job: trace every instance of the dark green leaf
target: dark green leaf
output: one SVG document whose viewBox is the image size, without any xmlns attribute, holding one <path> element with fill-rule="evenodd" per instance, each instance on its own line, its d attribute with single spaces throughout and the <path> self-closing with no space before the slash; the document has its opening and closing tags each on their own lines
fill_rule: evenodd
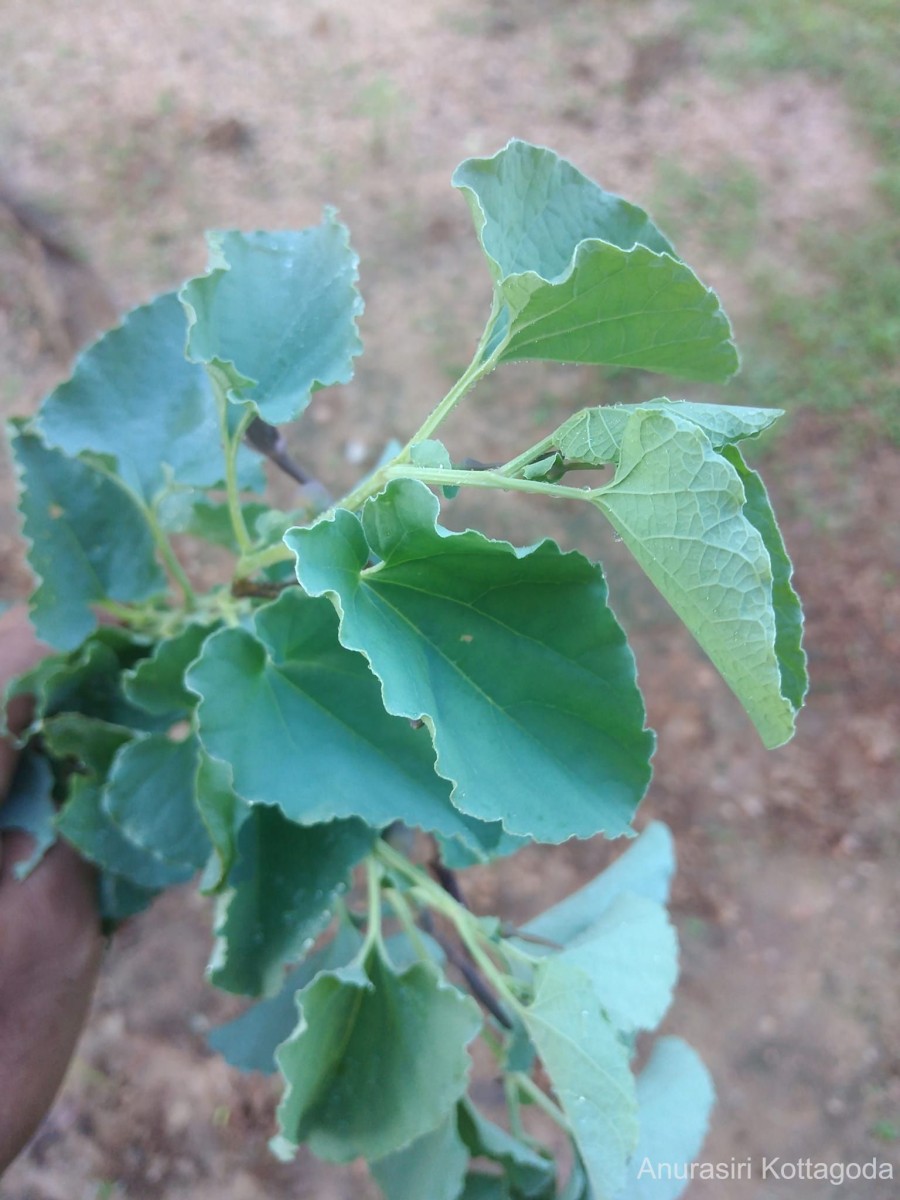
<svg viewBox="0 0 900 1200">
<path fill-rule="evenodd" d="M 192 734 L 182 741 L 173 741 L 166 734 L 156 733 L 135 738 L 119 750 L 110 766 L 104 790 L 103 805 L 105 812 L 128 840 L 164 863 L 196 870 L 205 863 L 210 851 L 210 841 L 195 803 L 195 795 L 199 748 L 196 736 Z"/>
<path fill-rule="evenodd" d="M 239 1070 L 272 1073 L 276 1071 L 275 1053 L 279 1045 L 289 1037 L 297 1025 L 296 994 L 308 985 L 322 972 L 332 972 L 344 966 L 357 954 L 363 940 L 351 925 L 341 924 L 334 938 L 323 948 L 310 956 L 296 968 L 288 973 L 280 990 L 275 996 L 253 1003 L 239 1018 L 211 1030 L 208 1039 L 209 1045 Z"/>
<path fill-rule="evenodd" d="M 628 1169 L 628 1181 L 624 1189 L 615 1195 L 615 1200 L 675 1200 L 685 1189 L 689 1165 L 695 1160 L 703 1144 L 714 1099 L 714 1089 L 708 1072 L 694 1050 L 678 1038 L 668 1037 L 656 1041 L 647 1063 L 637 1080 L 640 1133 L 637 1147 Z"/>
<path fill-rule="evenodd" d="M 544 1157 L 485 1117 L 466 1099 L 459 1105 L 459 1132 L 471 1157 L 485 1157 L 499 1164 L 513 1187 L 516 1195 L 524 1198 L 543 1197 L 549 1189 L 551 1197 L 555 1191 L 556 1166 L 553 1160 Z"/>
<path fill-rule="evenodd" d="M 213 850 L 201 881 L 201 891 L 209 893 L 221 890 L 237 857 L 237 839 L 239 831 L 250 812 L 250 806 L 235 794 L 232 784 L 230 764 L 212 758 L 201 748 L 196 783 L 196 802 L 198 811 L 211 841 Z"/>
<path fill-rule="evenodd" d="M 55 816 L 56 810 L 53 800 L 54 776 L 46 757 L 27 749 L 19 758 L 7 795 L 0 799 L 0 832 L 12 829 L 24 831 L 34 839 L 34 847 L 28 858 L 17 863 L 14 869 L 16 879 L 23 879 L 38 865 L 46 852 L 56 840 Z"/>
<path fill-rule="evenodd" d="M 60 649 L 72 649 L 98 624 L 90 604 L 109 598 L 121 602 L 140 601 L 166 589 L 166 579 L 155 561 L 152 535 L 142 513 L 123 489 L 87 464 L 45 446 L 35 434 L 20 428 L 11 441 L 23 488 L 20 503 L 25 537 L 30 540 L 29 563 L 41 582 L 31 599 L 31 617 L 39 638 Z"/>
<path fill-rule="evenodd" d="M 288 1086 L 278 1113 L 283 1135 L 276 1147 L 284 1154 L 305 1140 L 313 1153 L 329 1161 L 346 1162 L 360 1155 L 372 1161 L 398 1150 L 437 1128 L 465 1091 L 469 1062 L 466 1047 L 482 1023 L 476 1004 L 445 983 L 429 965 L 419 964 L 395 975 L 374 949 L 363 964 L 320 976 L 297 996 L 301 1020 L 292 1038 L 278 1050 L 277 1060 Z"/>
<path fill-rule="evenodd" d="M 332 596 L 341 614 L 340 638 L 344 645 L 365 654 L 382 683 L 384 702 L 390 712 L 424 721 L 432 729 L 440 773 L 455 783 L 453 801 L 461 810 L 485 821 L 501 820 L 508 831 L 552 842 L 606 831 L 611 837 L 624 833 L 648 782 L 652 735 L 643 729 L 644 709 L 635 683 L 633 657 L 607 602 L 601 570 L 576 553 L 564 554 L 550 541 L 522 551 L 473 531 L 452 534 L 436 526 L 438 500 L 417 480 L 399 480 L 366 506 L 361 520 L 343 509 L 308 530 L 291 530 L 284 539 L 298 556 L 298 575 L 307 592 Z M 382 561 L 369 568 L 371 551 Z"/>
<path fill-rule="evenodd" d="M 568 362 L 612 364 L 665 372 L 692 379 L 723 380 L 738 370 L 738 358 L 727 319 L 716 298 L 675 255 L 671 246 L 640 209 L 603 190 L 552 151 L 514 140 L 492 158 L 467 160 L 458 167 L 452 180 L 465 194 L 493 277 L 499 308 L 486 356 L 500 347 L 499 361 L 540 358 Z"/>
<path fill-rule="evenodd" d="M 197 703 L 197 696 L 185 688 L 184 681 L 185 671 L 199 653 L 204 641 L 216 627 L 216 623 L 196 623 L 192 622 L 177 634 L 158 643 L 150 656 L 141 660 L 126 675 L 123 682 L 125 695 L 135 704 L 151 713 L 175 720 L 190 713 Z"/>
<path fill-rule="evenodd" d="M 234 788 L 248 802 L 279 806 L 291 820 L 309 824 L 357 815 L 375 828 L 387 826 L 395 820 L 475 841 L 481 835 L 480 823 L 467 821 L 450 803 L 448 785 L 434 773 L 434 755 L 427 734 L 384 712 L 378 683 L 361 657 L 342 648 L 337 639 L 337 620 L 330 603 L 309 598 L 294 587 L 256 614 L 255 630 L 226 629 L 209 638 L 188 677 L 188 685 L 202 697 L 199 709 L 200 737 L 210 755 L 232 763 Z"/>
<path fill-rule="evenodd" d="M 592 881 L 523 926 L 523 932 L 561 946 L 568 944 L 590 929 L 621 895 L 630 893 L 644 897 L 659 904 L 666 904 L 675 864 L 672 835 L 666 826 L 659 822 L 651 822 L 630 847 Z"/>
<path fill-rule="evenodd" d="M 186 354 L 191 361 L 208 365 L 223 381 L 231 401 L 251 404 L 255 412 L 274 425 L 291 420 L 304 410 L 314 389 L 348 381 L 352 376 L 352 359 L 362 351 L 355 324 L 363 306 L 356 288 L 358 258 L 350 247 L 346 229 L 328 209 L 321 225 L 296 232 L 264 233 L 215 232 L 207 235 L 211 257 L 208 273 L 185 284 L 179 295 L 188 315 L 189 330 Z"/>
<path fill-rule="evenodd" d="M 123 883 L 151 892 L 187 880 L 193 873 L 192 866 L 167 862 L 128 840 L 107 814 L 103 805 L 103 783 L 119 750 L 131 741 L 131 731 L 75 714 L 67 714 L 52 718 L 46 723 L 44 735 L 49 749 L 54 755 L 79 761 L 81 773 L 74 774 L 69 781 L 69 797 L 57 818 L 57 830 L 88 859 L 120 878 Z"/>
<path fill-rule="evenodd" d="M 285 818 L 279 809 L 255 805 L 238 833 L 238 860 L 229 879 L 230 890 L 222 896 L 216 927 L 217 941 L 209 971 L 210 979 L 222 989 L 251 995 L 274 994 L 281 988 L 285 963 L 301 958 L 331 918 L 334 899 L 345 890 L 352 867 L 366 854 L 376 834 L 360 821 L 353 820 L 303 827 Z"/>
<path fill-rule="evenodd" d="M 743 705 L 767 747 L 778 746 L 793 736 L 796 706 L 782 691 L 781 671 L 775 647 L 776 623 L 773 608 L 773 569 L 763 537 L 744 513 L 745 490 L 737 470 L 712 446 L 700 427 L 662 411 L 633 411 L 624 432 L 615 480 L 591 494 L 650 578 L 701 645 Z"/>
<path fill-rule="evenodd" d="M 463 1187 L 469 1155 L 457 1131 L 456 1113 L 452 1111 L 437 1128 L 417 1139 L 404 1148 L 386 1156 L 371 1164 L 371 1173 L 388 1200 L 457 1200 Z"/>
<path fill-rule="evenodd" d="M 114 458 L 116 472 L 128 487 L 149 506 L 173 481 L 183 485 L 211 487 L 224 479 L 224 458 L 219 436 L 215 403 L 203 368 L 185 359 L 186 319 L 176 293 L 171 291 L 130 312 L 119 325 L 87 350 L 77 362 L 72 378 L 59 386 L 43 404 L 37 424 L 47 443 L 72 456 L 88 450 Z"/>
<path fill-rule="evenodd" d="M 775 651 L 780 669 L 782 693 L 797 710 L 802 706 L 809 686 L 806 655 L 802 647 L 803 615 L 799 599 L 791 584 L 793 569 L 762 480 L 757 472 L 748 467 L 736 447 L 726 447 L 722 453 L 738 473 L 745 490 L 744 515 L 762 537 L 771 562 L 773 577 L 772 599 L 775 617 Z"/>
<path fill-rule="evenodd" d="M 588 978 L 578 969 L 553 956 L 541 962 L 536 973 L 537 984 L 533 1002 L 524 1012 L 524 1020 L 569 1123 L 593 1189 L 600 1197 L 615 1193 L 625 1183 L 627 1162 L 635 1149 L 638 1133 L 635 1085 L 629 1066 L 627 1050 L 602 1012 Z"/>
</svg>

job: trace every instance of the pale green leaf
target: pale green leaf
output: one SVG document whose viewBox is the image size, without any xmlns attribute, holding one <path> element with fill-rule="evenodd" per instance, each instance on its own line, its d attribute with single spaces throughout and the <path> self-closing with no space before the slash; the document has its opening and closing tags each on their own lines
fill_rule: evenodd
<svg viewBox="0 0 900 1200">
<path fill-rule="evenodd" d="M 543 1196 L 549 1188 L 552 1196 L 555 1192 L 554 1183 L 557 1167 L 554 1161 L 539 1154 L 529 1146 L 486 1118 L 469 1100 L 465 1098 L 459 1107 L 459 1132 L 471 1157 L 486 1157 L 501 1166 L 507 1179 L 515 1189 L 515 1195 L 525 1198 Z"/>
<path fill-rule="evenodd" d="M 669 829 L 660 822 L 651 822 L 627 850 L 593 880 L 523 926 L 523 932 L 561 946 L 572 942 L 589 930 L 620 896 L 628 893 L 644 897 L 661 905 L 666 903 L 675 866 L 673 840 Z"/>
<path fill-rule="evenodd" d="M 614 1027 L 627 1035 L 641 1029 L 653 1029 L 659 1024 L 670 1004 L 678 973 L 678 947 L 676 934 L 662 906 L 644 897 L 626 893 L 617 897 L 595 922 L 560 954 L 561 960 L 582 970 L 592 983 L 594 993 Z"/>
<path fill-rule="evenodd" d="M 697 1158 L 703 1144 L 714 1099 L 714 1089 L 709 1073 L 694 1050 L 678 1038 L 666 1037 L 655 1042 L 648 1061 L 637 1080 L 640 1131 L 637 1148 L 629 1165 L 626 1187 L 615 1195 L 615 1200 L 675 1200 L 685 1189 L 690 1164 Z"/>
<path fill-rule="evenodd" d="M 420 482 L 401 479 L 365 507 L 362 519 L 342 509 L 310 529 L 289 531 L 284 540 L 298 554 L 298 578 L 309 593 L 331 595 L 341 615 L 340 637 L 344 645 L 365 654 L 383 685 L 383 701 L 390 712 L 427 722 L 434 739 L 439 773 L 454 783 L 453 801 L 462 811 L 488 822 L 501 820 L 507 831 L 551 842 L 606 831 L 612 837 L 628 831 L 632 814 L 648 783 L 652 735 L 645 731 L 643 705 L 635 683 L 633 657 L 607 602 L 601 570 L 576 553 L 564 554 L 549 540 L 523 551 L 473 531 L 452 534 L 436 526 L 438 499 Z M 371 552 L 382 561 L 368 566 Z"/>
<path fill-rule="evenodd" d="M 613 482 L 590 495 L 628 546 L 635 558 L 700 644 L 743 705 L 767 747 L 779 746 L 793 735 L 796 704 L 784 693 L 776 646 L 772 564 L 763 537 L 745 513 L 745 489 L 734 466 L 714 450 L 701 428 L 663 411 L 640 411 L 632 413 L 623 435 L 619 463 Z"/>
<path fill-rule="evenodd" d="M 374 949 L 363 964 L 320 976 L 297 996 L 301 1019 L 294 1036 L 277 1051 L 277 1062 L 288 1084 L 278 1115 L 282 1131 L 281 1150 L 306 1142 L 313 1153 L 329 1161 L 346 1162 L 360 1155 L 374 1161 L 402 1148 L 438 1127 L 465 1092 L 469 1063 L 466 1047 L 482 1026 L 477 1004 L 444 982 L 430 966 L 420 963 L 396 975 Z"/>
<path fill-rule="evenodd" d="M 212 487 L 224 479 L 224 457 L 219 436 L 215 404 L 205 370 L 185 359 L 186 318 L 176 293 L 171 291 L 130 312 L 119 326 L 106 334 L 79 358 L 71 378 L 56 389 L 42 405 L 37 425 L 46 442 L 72 456 L 88 451 L 112 457 L 121 480 L 149 506 L 173 481 L 188 486 Z"/>
<path fill-rule="evenodd" d="M 254 806 L 238 832 L 238 858 L 229 878 L 229 890 L 220 899 L 215 930 L 217 940 L 209 970 L 210 980 L 223 989 L 250 995 L 273 995 L 282 986 L 284 964 L 300 959 L 331 918 L 334 901 L 346 889 L 352 867 L 366 854 L 376 834 L 360 821 L 352 820 L 304 827 L 287 820 L 277 808 Z"/>
<path fill-rule="evenodd" d="M 384 827 L 396 820 L 479 844 L 482 833 L 493 845 L 497 831 L 463 817 L 449 801 L 449 786 L 434 772 L 434 755 L 427 733 L 385 712 L 378 684 L 361 656 L 344 649 L 337 640 L 337 619 L 330 603 L 309 598 L 294 587 L 256 613 L 254 630 L 227 629 L 210 636 L 188 676 L 188 686 L 202 697 L 198 710 L 200 737 L 208 753 L 232 765 L 234 790 L 247 802 L 279 806 L 290 819 L 308 825 L 341 817 L 359 816 L 373 827 Z"/>
<path fill-rule="evenodd" d="M 607 192 L 549 150 L 515 140 L 491 158 L 466 160 L 457 168 L 452 182 L 465 193 L 493 278 L 499 307 L 485 356 L 499 351 L 498 361 L 534 358 L 637 367 L 693 379 L 722 380 L 737 371 L 738 361 L 728 321 L 715 295 L 675 255 L 674 250 L 642 210 Z"/>
<path fill-rule="evenodd" d="M 210 247 L 209 272 L 186 283 L 179 294 L 188 316 L 187 358 L 206 365 L 225 383 L 230 401 L 251 405 L 258 416 L 275 425 L 291 420 L 304 410 L 314 389 L 351 380 L 353 359 L 362 350 L 355 324 L 363 306 L 356 288 L 358 258 L 350 247 L 347 230 L 329 209 L 320 225 L 295 232 L 264 233 L 216 232 L 207 235 Z"/>
<path fill-rule="evenodd" d="M 623 435 L 631 414 L 636 411 L 661 411 L 696 425 L 704 431 L 715 449 L 740 440 L 755 437 L 768 428 L 783 414 L 782 410 L 695 403 L 661 398 L 636 405 L 611 405 L 582 410 L 567 421 L 552 435 L 552 444 L 564 459 L 572 463 L 599 465 L 618 462 Z"/>
<path fill-rule="evenodd" d="M 224 1057 L 229 1064 L 243 1071 L 258 1071 L 269 1074 L 276 1072 L 275 1051 L 289 1037 L 297 1025 L 296 994 L 308 985 L 322 972 L 333 972 L 350 962 L 362 946 L 362 939 L 353 926 L 341 923 L 333 939 L 286 975 L 280 991 L 274 996 L 255 1002 L 235 1020 L 214 1028 L 207 1037 L 210 1046 Z"/>
<path fill-rule="evenodd" d="M 634 1080 L 630 1070 L 628 1051 L 602 1012 L 589 980 L 581 970 L 554 957 L 543 960 L 536 970 L 536 989 L 533 1001 L 524 1011 L 523 1018 L 566 1117 L 596 1195 L 601 1198 L 615 1194 L 625 1183 L 627 1163 L 635 1148 L 638 1136 L 637 1109 Z"/>
<path fill-rule="evenodd" d="M 154 541 L 143 515 L 127 493 L 104 474 L 47 446 L 34 434 L 20 427 L 11 440 L 22 489 L 20 503 L 25 537 L 30 541 L 29 562 L 40 583 L 31 599 L 31 617 L 39 638 L 60 649 L 73 649 L 98 623 L 90 605 L 101 600 L 141 601 L 166 589 L 166 580 L 155 559 Z"/>
<path fill-rule="evenodd" d="M 769 555 L 773 573 L 772 598 L 776 624 L 775 649 L 781 675 L 782 692 L 796 710 L 802 706 L 809 686 L 806 655 L 802 647 L 803 615 L 799 599 L 791 584 L 793 569 L 763 483 L 758 473 L 747 466 L 736 447 L 725 447 L 723 454 L 739 475 L 745 491 L 744 515 L 758 531 Z"/>
<path fill-rule="evenodd" d="M 469 1154 L 459 1135 L 455 1112 L 451 1112 L 437 1128 L 419 1138 L 407 1146 L 372 1163 L 370 1170 L 387 1200 L 458 1200 L 463 1187 Z"/>
</svg>

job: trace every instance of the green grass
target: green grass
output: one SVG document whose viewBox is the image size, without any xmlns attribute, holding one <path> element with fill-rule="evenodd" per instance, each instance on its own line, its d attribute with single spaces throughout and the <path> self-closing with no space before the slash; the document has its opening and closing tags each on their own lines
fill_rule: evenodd
<svg viewBox="0 0 900 1200">
<path fill-rule="evenodd" d="M 708 68 L 735 82 L 780 72 L 800 72 L 841 89 L 862 138 L 867 140 L 883 166 L 876 183 L 877 203 L 865 228 L 849 232 L 811 228 L 797 239 L 805 279 L 793 280 L 761 269 L 754 284 L 757 316 L 744 347 L 746 368 L 733 389 L 751 401 L 789 408 L 811 407 L 862 417 L 847 427 L 900 440 L 900 221 L 900 89 L 897 85 L 897 64 L 900 60 L 900 8 L 894 0 L 736 0 L 726 7 L 715 0 L 695 0 L 685 23 L 686 32 L 701 44 Z M 668 163 L 659 171 L 660 219 L 676 232 L 690 214 L 691 224 L 725 259 L 750 265 L 754 239 L 762 237 L 759 182 L 741 164 L 725 163 L 714 176 L 696 180 Z"/>
</svg>

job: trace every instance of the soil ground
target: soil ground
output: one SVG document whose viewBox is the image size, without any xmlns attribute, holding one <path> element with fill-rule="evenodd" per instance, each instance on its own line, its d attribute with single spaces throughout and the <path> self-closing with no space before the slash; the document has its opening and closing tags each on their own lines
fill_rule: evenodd
<svg viewBox="0 0 900 1200">
<path fill-rule="evenodd" d="M 730 79 L 709 69 L 707 41 L 681 32 L 689 6 L 658 0 L 630 4 L 496 0 L 270 1 L 263 7 L 227 0 L 204 12 L 184 1 L 8 0 L 0 9 L 4 70 L 0 119 L 0 402 L 4 416 L 28 411 L 66 371 L 72 352 L 116 313 L 204 266 L 203 229 L 295 227 L 316 222 L 324 202 L 338 205 L 361 255 L 365 352 L 353 386 L 321 394 L 294 440 L 295 453 L 334 488 L 349 484 L 389 437 L 407 434 L 466 363 L 486 312 L 489 285 L 464 205 L 447 184 L 461 157 L 496 151 L 512 135 L 553 146 L 609 188 L 645 204 L 660 196 L 661 163 L 703 180 L 730 163 L 747 168 L 759 187 L 761 235 L 738 266 L 699 230 L 680 239 L 683 254 L 720 293 L 740 336 L 754 321 L 753 277 L 776 264 L 802 278 L 802 232 L 813 225 L 851 238 L 873 218 L 877 157 L 839 87 L 797 72 Z M 900 524 L 897 520 L 900 449 L 864 432 L 848 447 L 841 420 L 805 409 L 760 458 L 783 523 L 807 613 L 812 693 L 793 744 L 767 754 L 724 686 L 602 528 L 571 508 L 479 501 L 479 515 L 497 535 L 528 543 L 545 532 L 608 563 L 614 604 L 634 637 L 651 722 L 660 734 L 655 779 L 640 819 L 664 818 L 676 833 L 680 865 L 673 906 L 683 946 L 683 980 L 665 1029 L 687 1036 L 710 1065 L 720 1093 L 704 1160 L 753 1159 L 753 1180 L 691 1185 L 689 1200 L 796 1200 L 833 1195 L 830 1184 L 761 1181 L 761 1159 L 895 1163 L 894 1183 L 845 1183 L 847 1200 L 894 1200 L 900 1193 L 900 929 L 900 771 Z M 285 1167 L 267 1153 L 276 1092 L 266 1079 L 240 1076 L 206 1051 L 203 1032 L 238 1008 L 201 979 L 210 941 L 208 904 L 187 890 L 170 894 L 114 938 L 89 1026 L 60 1100 L 31 1147 L 0 1184 L 3 1200 L 361 1198 L 377 1194 L 358 1167 L 324 1168 L 305 1157 Z M 453 451 L 487 459 L 529 443 L 580 405 L 614 395 L 615 383 L 589 370 L 514 367 L 491 378 L 447 432 Z M 530 851 L 468 881 L 472 903 L 515 919 L 537 911 L 590 877 L 617 849 L 601 843 Z M 30 587 L 15 523 L 13 481 L 5 459 L 0 474 L 0 600 L 20 599 Z M 448 523 L 464 525 L 476 508 L 467 499 L 447 511 Z M 643 397 L 665 390 L 648 375 Z"/>
</svg>

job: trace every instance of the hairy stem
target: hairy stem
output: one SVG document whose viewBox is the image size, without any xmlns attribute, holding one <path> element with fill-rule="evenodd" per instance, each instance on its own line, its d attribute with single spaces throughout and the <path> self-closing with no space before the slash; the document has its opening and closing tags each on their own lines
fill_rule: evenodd
<svg viewBox="0 0 900 1200">
<path fill-rule="evenodd" d="M 185 610 L 192 611 L 197 607 L 197 596 L 181 563 L 175 554 L 166 532 L 160 524 L 153 509 L 145 505 L 144 513 L 156 547 L 170 577 L 179 587 L 183 595 Z"/>
<path fill-rule="evenodd" d="M 251 551 L 253 544 L 246 526 L 240 500 L 240 492 L 237 476 L 237 456 L 243 436 L 254 420 L 254 412 L 247 406 L 233 435 L 229 432 L 228 421 L 229 403 L 225 386 L 215 371 L 210 371 L 209 375 L 217 404 L 220 432 L 225 458 L 225 477 L 229 515 L 236 542 L 243 556 Z"/>
</svg>

